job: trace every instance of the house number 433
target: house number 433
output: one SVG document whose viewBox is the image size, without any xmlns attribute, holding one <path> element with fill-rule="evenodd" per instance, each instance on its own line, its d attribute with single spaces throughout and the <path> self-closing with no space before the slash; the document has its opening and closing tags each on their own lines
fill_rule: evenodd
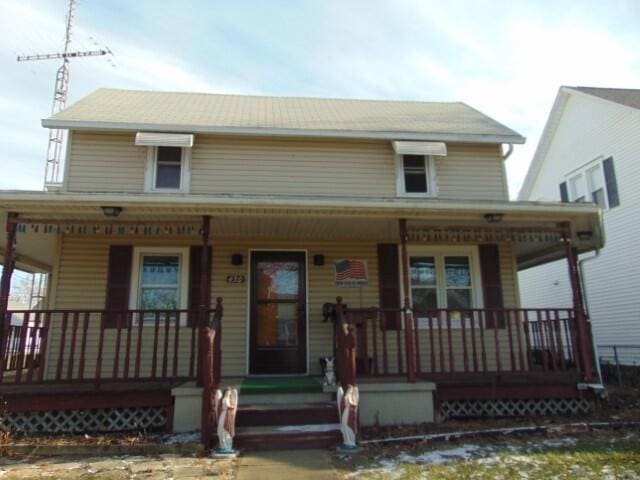
<svg viewBox="0 0 640 480">
<path fill-rule="evenodd" d="M 228 275 L 226 278 L 226 282 L 229 284 L 241 284 L 245 282 L 245 276 L 243 275 Z"/>
</svg>

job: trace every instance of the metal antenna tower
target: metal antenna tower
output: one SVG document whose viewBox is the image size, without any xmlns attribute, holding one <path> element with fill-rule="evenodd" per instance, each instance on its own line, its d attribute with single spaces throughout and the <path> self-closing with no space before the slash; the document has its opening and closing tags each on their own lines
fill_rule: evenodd
<svg viewBox="0 0 640 480">
<path fill-rule="evenodd" d="M 65 108 L 68 96 L 69 74 L 69 59 L 72 58 L 107 55 L 112 53 L 109 49 L 104 49 L 89 51 L 70 52 L 73 18 L 77 0 L 70 0 L 66 20 L 66 27 L 64 47 L 63 52 L 50 54 L 22 56 L 17 56 L 17 61 L 27 61 L 57 59 L 63 58 L 63 63 L 57 71 L 52 108 L 52 116 Z M 49 129 L 49 136 L 45 169 L 45 190 L 48 184 L 54 184 L 59 182 L 59 178 L 64 132 L 59 129 Z"/>
</svg>

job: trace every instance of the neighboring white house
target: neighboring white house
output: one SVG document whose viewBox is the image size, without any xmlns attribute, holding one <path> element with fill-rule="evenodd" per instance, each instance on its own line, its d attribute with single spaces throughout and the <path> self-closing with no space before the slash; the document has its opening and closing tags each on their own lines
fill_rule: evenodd
<svg viewBox="0 0 640 480">
<path fill-rule="evenodd" d="M 580 87 L 561 87 L 557 96 L 519 196 L 519 200 L 552 200 L 593 202 L 602 206 L 606 243 L 599 255 L 587 254 L 580 257 L 582 267 L 586 300 L 597 345 L 640 345 L 640 250 L 637 245 L 640 232 L 640 90 Z M 570 306 L 572 302 L 566 262 L 556 262 L 523 271 L 519 273 L 522 306 Z M 621 349 L 620 354 L 629 362 L 640 360 L 640 346 L 636 349 Z M 611 355 L 611 348 L 600 348 L 602 354 Z"/>
</svg>

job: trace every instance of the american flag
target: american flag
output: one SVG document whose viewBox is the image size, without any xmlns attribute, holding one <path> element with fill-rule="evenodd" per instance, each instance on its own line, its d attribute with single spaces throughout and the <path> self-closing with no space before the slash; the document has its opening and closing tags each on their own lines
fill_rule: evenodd
<svg viewBox="0 0 640 480">
<path fill-rule="evenodd" d="M 336 280 L 340 281 L 359 280 L 367 280 L 367 274 L 365 261 L 361 260 L 342 260 L 335 263 Z"/>
</svg>

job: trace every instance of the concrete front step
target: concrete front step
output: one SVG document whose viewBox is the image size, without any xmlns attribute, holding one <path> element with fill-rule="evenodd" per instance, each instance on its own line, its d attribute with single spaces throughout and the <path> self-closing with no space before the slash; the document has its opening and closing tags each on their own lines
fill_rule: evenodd
<svg viewBox="0 0 640 480">
<path fill-rule="evenodd" d="M 332 402 L 324 402 L 320 403 L 276 404 L 240 405 L 235 423 L 240 427 L 274 426 L 301 425 L 326 423 L 330 424 L 339 422 L 339 418 L 336 404 Z"/>
<path fill-rule="evenodd" d="M 239 394 L 239 405 L 277 404 L 281 405 L 286 404 L 319 403 L 330 402 L 334 400 L 336 394 L 321 392 L 314 393 L 312 392 L 304 392 L 300 393 L 293 393 L 255 394 Z"/>
<path fill-rule="evenodd" d="M 236 428 L 236 434 L 233 444 L 239 448 L 250 450 L 302 449 L 335 447 L 340 445 L 342 438 L 338 424 L 308 424 L 306 425 L 270 426 L 252 427 L 242 427 Z"/>
</svg>

